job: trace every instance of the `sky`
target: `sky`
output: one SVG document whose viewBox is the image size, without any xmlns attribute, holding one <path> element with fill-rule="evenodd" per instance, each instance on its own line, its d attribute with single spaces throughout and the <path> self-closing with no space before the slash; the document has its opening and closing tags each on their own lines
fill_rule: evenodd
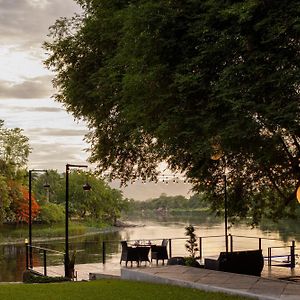
<svg viewBox="0 0 300 300">
<path fill-rule="evenodd" d="M 85 164 L 89 154 L 84 150 L 89 147 L 84 141 L 84 137 L 88 130 L 84 122 L 74 120 L 71 114 L 68 114 L 60 103 L 54 101 L 51 97 L 55 92 L 51 83 L 54 74 L 45 68 L 43 61 L 46 57 L 42 44 L 47 39 L 48 29 L 59 17 L 70 17 L 75 13 L 80 11 L 80 7 L 72 0 L 0 0 L 0 119 L 4 120 L 5 127 L 10 128 L 18 127 L 24 129 L 24 134 L 28 137 L 32 151 L 29 157 L 28 169 L 56 169 L 61 172 L 65 169 L 66 163 Z M 159 196 L 160 193 L 165 192 L 170 195 L 181 194 L 188 195 L 189 186 L 180 184 L 175 188 L 170 185 L 165 189 L 143 184 L 135 187 L 131 186 L 124 190 L 125 196 L 130 197 L 137 195 L 144 200 L 150 197 Z"/>
<path fill-rule="evenodd" d="M 29 137 L 32 150 L 29 159 L 29 168 L 47 168 L 63 170 L 66 163 L 84 164 L 89 154 L 84 151 L 88 146 L 83 140 L 84 136 L 87 132 L 87 128 L 83 122 L 75 122 L 73 117 L 65 111 L 61 104 L 54 101 L 51 97 L 54 93 L 51 82 L 53 74 L 43 66 L 43 61 L 46 57 L 42 44 L 47 38 L 48 28 L 59 18 L 63 16 L 68 17 L 81 10 L 73 0 L 0 0 L 0 119 L 4 120 L 5 127 L 11 128 L 18 127 L 24 129 L 24 134 Z"/>
</svg>

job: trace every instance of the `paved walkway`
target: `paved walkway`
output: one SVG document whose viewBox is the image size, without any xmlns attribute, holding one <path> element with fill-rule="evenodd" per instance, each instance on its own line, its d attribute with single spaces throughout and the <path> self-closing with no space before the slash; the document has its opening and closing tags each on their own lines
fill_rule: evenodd
<svg viewBox="0 0 300 300">
<path fill-rule="evenodd" d="M 245 275 L 221 272 L 211 270 L 194 268 L 182 266 L 156 266 L 156 264 L 139 267 L 120 268 L 120 263 L 108 263 L 104 265 L 101 263 L 92 263 L 90 264 L 78 264 L 75 266 L 78 275 L 77 280 L 91 280 L 105 278 L 120 277 L 124 279 L 162 283 L 191 287 L 208 291 L 218 291 L 238 295 L 245 296 L 256 299 L 269 300 L 279 299 L 294 300 L 300 300 L 300 276 L 298 283 L 291 282 L 286 280 L 279 280 L 275 278 L 297 275 L 298 267 L 292 275 L 289 268 L 279 268 L 273 267 L 269 269 L 265 265 L 262 277 L 258 277 Z M 63 276 L 64 272 L 64 265 L 57 266 L 48 266 L 47 271 L 49 276 Z M 43 268 L 34 268 L 43 274 Z"/>
<path fill-rule="evenodd" d="M 123 279 L 143 281 L 166 284 L 171 284 L 194 288 L 209 291 L 214 291 L 223 292 L 236 295 L 244 296 L 256 299 L 269 300 L 281 299 L 292 300 L 300 300 L 300 284 L 282 280 L 272 279 L 246 275 L 236 274 L 196 268 L 181 266 L 164 266 L 166 267 L 146 268 L 121 268 L 121 278 Z"/>
</svg>

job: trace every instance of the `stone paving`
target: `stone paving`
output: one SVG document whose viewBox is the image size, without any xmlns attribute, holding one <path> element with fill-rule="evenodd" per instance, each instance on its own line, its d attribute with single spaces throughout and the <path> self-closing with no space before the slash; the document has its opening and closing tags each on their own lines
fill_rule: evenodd
<svg viewBox="0 0 300 300">
<path fill-rule="evenodd" d="M 219 291 L 232 294 L 250 297 L 250 298 L 266 300 L 282 299 L 291 300 L 300 300 L 300 284 L 284 280 L 279 280 L 274 277 L 287 277 L 293 275 L 297 277 L 298 266 L 293 272 L 288 268 L 281 268 L 275 267 L 269 268 L 265 266 L 261 277 L 221 272 L 211 270 L 194 268 L 182 266 L 156 266 L 156 264 L 138 267 L 120 267 L 120 263 L 108 263 L 103 265 L 102 263 L 93 263 L 89 264 L 76 264 L 77 281 L 86 280 L 92 280 L 104 278 L 118 278 L 144 281 L 171 284 L 195 288 L 208 291 Z M 52 276 L 63 276 L 64 272 L 63 264 L 58 266 L 51 266 L 47 267 L 47 275 Z M 44 268 L 39 267 L 34 269 L 42 273 Z"/>
<path fill-rule="evenodd" d="M 300 284 L 282 280 L 245 275 L 222 272 L 217 271 L 180 266 L 164 266 L 166 267 L 148 268 L 121 268 L 121 278 L 131 280 L 144 281 L 164 284 L 171 284 L 195 288 L 207 291 L 216 291 L 243 296 L 256 299 L 269 300 L 281 299 L 292 300 L 300 300 Z"/>
</svg>

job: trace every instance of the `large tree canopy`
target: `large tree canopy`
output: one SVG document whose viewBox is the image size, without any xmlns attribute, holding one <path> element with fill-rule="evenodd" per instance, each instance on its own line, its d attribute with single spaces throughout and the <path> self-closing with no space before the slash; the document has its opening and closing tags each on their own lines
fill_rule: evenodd
<svg viewBox="0 0 300 300">
<path fill-rule="evenodd" d="M 229 194 L 229 209 L 231 215 L 247 216 L 252 215 L 255 224 L 265 212 L 278 216 L 288 204 L 293 203 L 295 190 L 299 185 L 300 131 L 299 116 L 300 8 L 298 0 L 233 0 L 229 1 L 211 0 L 161 0 L 157 1 L 143 0 L 76 0 L 83 7 L 83 14 L 69 19 L 61 18 L 50 29 L 51 40 L 44 45 L 49 55 L 46 65 L 57 73 L 53 83 L 58 89 L 56 99 L 78 118 L 84 118 L 90 126 L 91 160 L 98 163 L 100 170 L 110 169 L 113 174 L 126 181 L 135 176 L 150 177 L 156 173 L 157 163 L 166 160 L 172 170 L 184 172 L 198 191 L 205 189 L 215 195 L 213 204 L 216 209 L 222 204 L 222 182 L 226 160 Z M 223 158 L 217 161 L 210 159 L 220 151 Z"/>
</svg>

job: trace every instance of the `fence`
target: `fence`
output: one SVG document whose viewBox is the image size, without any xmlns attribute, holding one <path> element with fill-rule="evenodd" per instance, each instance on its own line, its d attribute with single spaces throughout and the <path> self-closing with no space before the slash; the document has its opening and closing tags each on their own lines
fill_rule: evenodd
<svg viewBox="0 0 300 300">
<path fill-rule="evenodd" d="M 229 234 L 228 237 L 229 246 L 228 248 L 230 252 L 236 251 L 256 249 L 262 250 L 264 254 L 264 258 L 268 261 L 268 265 L 271 266 L 274 261 L 279 258 L 286 258 L 287 260 L 281 263 L 282 266 L 289 266 L 294 269 L 297 255 L 296 250 L 300 250 L 295 248 L 295 241 L 291 241 L 289 245 L 282 246 L 272 245 L 275 241 L 277 244 L 283 241 L 279 239 L 256 237 L 251 236 L 233 235 Z M 221 250 L 225 251 L 225 235 L 213 235 L 211 236 L 198 237 L 199 258 L 201 262 L 206 256 L 218 255 Z M 169 239 L 168 247 L 169 257 L 173 257 L 175 251 L 175 256 L 183 256 L 185 249 L 183 241 L 187 240 L 186 236 L 185 238 L 173 238 Z M 107 259 L 107 244 L 112 243 L 119 243 L 122 241 L 102 241 L 102 263 L 105 264 Z M 140 239 L 139 242 L 146 244 L 150 240 Z M 150 239 L 151 243 L 162 240 L 163 238 L 159 239 Z M 284 253 L 276 253 L 278 249 L 284 250 Z M 127 240 L 128 243 L 133 243 L 137 240 Z M 245 243 L 245 240 L 253 240 L 249 243 Z M 177 246 L 174 252 L 173 245 L 177 245 Z M 182 247 L 177 247 L 179 242 Z M 280 263 L 276 265 L 280 267 Z M 218 254 L 215 250 L 218 249 Z"/>
<path fill-rule="evenodd" d="M 26 269 L 29 270 L 29 269 L 33 270 L 34 268 L 34 262 L 32 254 L 33 250 L 38 251 L 39 254 L 42 254 L 42 258 L 43 274 L 40 275 L 48 276 L 47 275 L 47 252 L 48 254 L 51 253 L 61 255 L 63 259 L 64 262 L 65 258 L 65 253 L 58 251 L 46 248 L 35 246 L 31 246 L 33 245 L 26 244 Z"/>
<path fill-rule="evenodd" d="M 278 243 L 283 241 L 276 239 L 258 237 L 235 235 L 228 234 L 229 247 L 228 248 L 230 252 L 244 250 L 245 244 L 247 245 L 247 250 L 256 249 L 260 249 L 265 252 L 264 258 L 268 260 L 268 266 L 274 265 L 278 266 L 282 265 L 286 266 L 295 267 L 297 254 L 296 251 L 300 250 L 296 248 L 295 241 L 291 241 L 291 245 L 270 245 L 275 241 Z M 216 255 L 225 248 L 224 243 L 225 239 L 224 235 L 214 235 L 212 236 L 203 236 L 198 238 L 199 257 L 201 261 L 207 256 Z M 47 256 L 50 253 L 61 256 L 63 264 L 65 257 L 65 253 L 51 249 L 34 246 L 26 245 L 26 269 L 33 269 L 32 250 L 38 251 L 42 256 L 43 275 L 47 276 Z M 183 254 L 185 250 L 184 241 L 186 241 L 187 237 L 183 238 L 168 238 L 168 251 L 169 257 L 178 256 L 184 256 Z M 120 240 L 107 240 L 102 242 L 102 263 L 105 264 L 107 260 L 108 252 L 107 250 L 111 250 L 109 246 L 112 244 L 116 244 L 120 245 Z M 149 244 L 149 239 L 140 239 L 139 243 Z M 150 239 L 151 244 L 164 239 L 162 238 L 158 239 Z M 128 243 L 134 244 L 137 240 L 127 240 Z M 282 259 L 286 257 L 286 261 L 280 262 L 276 259 Z M 250 243 L 245 243 L 245 239 L 254 241 Z M 285 253 L 278 252 L 283 250 Z"/>
</svg>

